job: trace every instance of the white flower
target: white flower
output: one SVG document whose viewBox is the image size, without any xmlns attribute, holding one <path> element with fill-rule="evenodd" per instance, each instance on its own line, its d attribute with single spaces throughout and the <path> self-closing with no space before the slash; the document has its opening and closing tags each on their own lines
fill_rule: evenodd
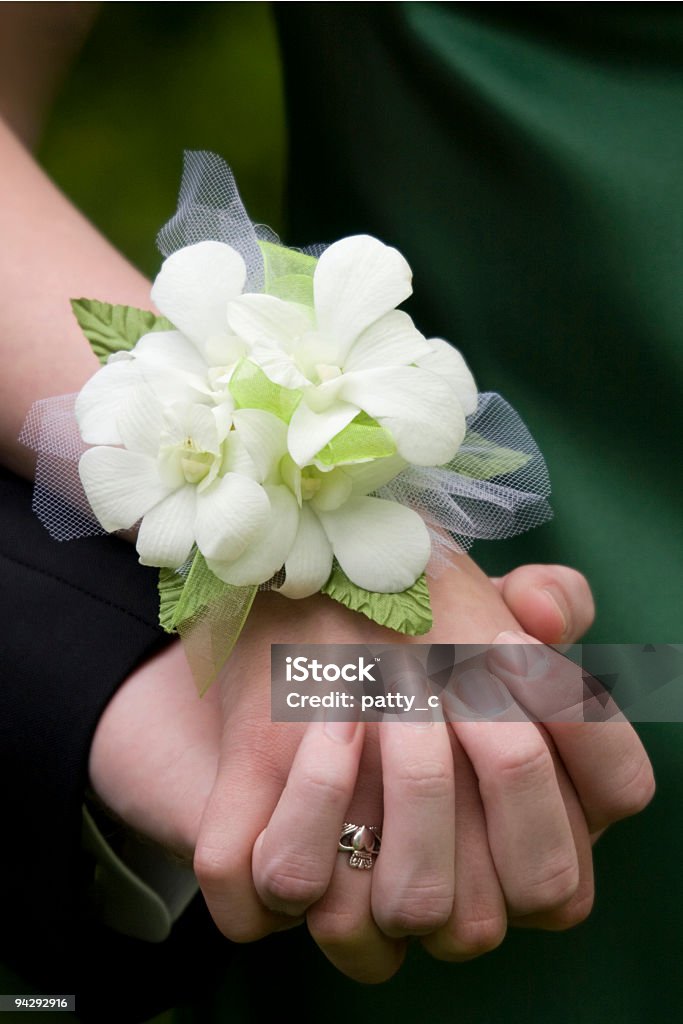
<svg viewBox="0 0 683 1024">
<path fill-rule="evenodd" d="M 298 468 L 290 458 L 289 480 L 298 496 L 299 520 L 295 541 L 285 561 L 286 581 L 279 591 L 290 598 L 302 598 L 319 591 L 329 577 L 334 556 L 351 582 L 366 590 L 385 593 L 400 592 L 412 586 L 425 569 L 430 555 L 430 538 L 424 522 L 416 512 L 400 504 L 370 496 L 369 492 L 391 479 L 401 468 L 393 459 L 376 460 L 363 466 L 350 466 L 323 473 L 316 467 Z"/>
<path fill-rule="evenodd" d="M 177 329 L 172 331 L 157 331 L 141 337 L 132 351 L 117 352 L 85 385 L 77 398 L 76 413 L 82 438 L 89 444 L 121 444 L 118 421 L 135 389 L 144 381 L 162 403 L 176 402 L 212 404 L 231 400 L 227 387 L 234 367 L 247 352 L 247 346 L 230 330 L 227 320 L 227 303 L 242 292 L 247 277 L 243 258 L 227 244 L 205 241 L 177 251 L 165 260 L 152 288 L 152 300 Z"/>
<path fill-rule="evenodd" d="M 411 271 L 399 252 L 368 236 L 354 236 L 331 245 L 321 256 L 313 277 L 314 309 L 260 293 L 243 295 L 228 303 L 228 325 L 249 346 L 249 358 L 258 364 L 272 381 L 285 387 L 304 391 L 302 399 L 289 422 L 288 447 L 295 462 L 303 467 L 363 410 L 389 431 L 402 458 L 418 465 L 441 465 L 453 457 L 465 434 L 465 416 L 476 408 L 476 386 L 460 354 L 441 340 L 425 340 L 405 313 L 394 308 L 411 294 Z"/>
<path fill-rule="evenodd" d="M 235 561 L 259 542 L 262 534 L 272 528 L 272 508 L 268 491 L 258 482 L 258 470 L 242 445 L 237 423 L 233 431 L 230 410 L 223 406 L 212 408 L 198 404 L 177 403 L 163 406 L 148 386 L 139 385 L 128 398 L 126 410 L 118 419 L 118 427 L 124 447 L 93 447 L 84 453 L 79 464 L 81 480 L 94 513 L 107 531 L 126 529 L 142 519 L 136 545 L 142 564 L 172 567 L 183 565 L 195 544 L 208 560 Z M 272 419 L 267 413 L 251 410 L 252 417 Z"/>
<path fill-rule="evenodd" d="M 278 591 L 289 598 L 302 598 L 318 592 L 330 575 L 334 556 L 348 577 L 361 588 L 381 592 L 399 592 L 411 587 L 424 570 L 430 555 L 430 539 L 424 523 L 417 513 L 399 504 L 368 495 L 396 475 L 405 465 L 399 457 L 380 459 L 357 466 L 339 467 L 325 473 L 313 465 L 300 469 L 287 452 L 285 423 L 255 410 L 244 409 L 233 414 L 241 442 L 257 467 L 271 502 L 271 523 L 257 543 L 236 560 L 206 559 L 210 569 L 225 582 L 240 585 L 268 580 L 284 564 L 287 579 Z"/>
<path fill-rule="evenodd" d="M 151 293 L 156 305 L 177 329 L 144 335 L 131 352 L 117 352 L 83 389 L 75 406 L 83 440 L 96 445 L 82 456 L 79 468 L 83 485 L 96 516 L 107 531 L 126 529 L 141 521 L 137 544 L 142 564 L 180 567 L 197 545 L 213 574 L 231 585 L 259 585 L 285 567 L 284 595 L 298 599 L 319 591 L 329 577 L 334 557 L 352 582 L 369 591 L 392 593 L 410 588 L 424 570 L 431 550 L 427 528 L 417 512 L 371 494 L 409 464 L 440 465 L 451 459 L 465 435 L 465 416 L 476 408 L 476 386 L 461 356 L 444 341 L 424 338 L 397 305 L 410 294 L 410 269 L 400 253 L 367 236 L 344 239 L 324 252 L 314 271 L 312 308 L 264 294 L 242 295 L 247 273 L 242 258 L 230 246 L 208 241 L 178 251 L 165 261 Z M 374 459 L 377 439 L 367 442 L 368 432 L 384 436 L 379 448 L 397 454 Z M 351 436 L 326 448 L 361 413 Z"/>
</svg>

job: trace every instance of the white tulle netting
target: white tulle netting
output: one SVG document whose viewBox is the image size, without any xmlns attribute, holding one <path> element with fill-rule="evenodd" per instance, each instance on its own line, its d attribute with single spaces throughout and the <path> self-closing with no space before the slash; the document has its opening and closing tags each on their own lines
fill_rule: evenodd
<svg viewBox="0 0 683 1024">
<path fill-rule="evenodd" d="M 219 241 L 230 245 L 240 253 L 247 267 L 246 291 L 260 291 L 263 287 L 263 260 L 257 242 L 263 241 L 281 244 L 278 235 L 266 225 L 255 224 L 251 221 L 242 201 L 231 168 L 221 157 L 209 151 L 186 151 L 184 155 L 183 172 L 176 214 L 162 227 L 157 236 L 157 246 L 165 257 L 181 248 L 205 240 Z M 326 248 L 327 244 L 313 244 L 301 250 L 317 259 Z"/>
<path fill-rule="evenodd" d="M 247 267 L 246 291 L 260 291 L 263 287 L 263 260 L 258 245 L 259 240 L 279 242 L 278 236 L 266 226 L 253 224 L 243 204 L 232 172 L 223 159 L 213 153 L 204 151 L 185 151 L 184 162 L 177 211 L 158 233 L 157 246 L 165 257 L 181 248 L 207 239 L 229 244 L 241 254 Z"/>
<path fill-rule="evenodd" d="M 545 462 L 538 446 L 524 423 L 512 407 L 497 393 L 481 393 L 477 410 L 467 420 L 467 434 L 451 467 L 429 468 L 410 466 L 378 492 L 378 496 L 397 501 L 416 510 L 426 522 L 432 539 L 432 556 L 428 572 L 436 576 L 448 564 L 451 555 L 468 549 L 476 539 L 500 539 L 517 535 L 541 524 L 553 517 L 549 501 L 550 483 Z M 476 478 L 483 473 L 489 473 L 488 479 Z"/>
<path fill-rule="evenodd" d="M 20 442 L 37 453 L 37 460 L 32 503 L 33 511 L 55 540 L 64 541 L 106 533 L 92 513 L 79 477 L 78 462 L 88 446 L 81 439 L 74 412 L 76 393 L 38 401 L 31 407 L 19 437 Z"/>
</svg>

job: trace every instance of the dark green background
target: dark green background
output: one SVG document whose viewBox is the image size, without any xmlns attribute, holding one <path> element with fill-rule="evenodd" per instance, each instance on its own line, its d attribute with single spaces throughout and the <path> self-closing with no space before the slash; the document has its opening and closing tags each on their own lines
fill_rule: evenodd
<svg viewBox="0 0 683 1024">
<path fill-rule="evenodd" d="M 157 231 L 175 210 L 184 149 L 207 149 L 221 154 L 233 169 L 252 219 L 281 230 L 285 131 L 279 60 L 271 12 L 267 3 L 105 3 L 61 91 L 39 148 L 39 160 L 70 197 L 133 262 L 152 277 L 158 270 L 161 258 L 154 244 Z"/>
</svg>

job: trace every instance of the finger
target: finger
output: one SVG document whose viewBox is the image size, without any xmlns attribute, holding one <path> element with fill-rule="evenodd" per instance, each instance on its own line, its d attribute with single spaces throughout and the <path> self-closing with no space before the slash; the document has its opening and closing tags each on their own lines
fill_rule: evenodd
<svg viewBox="0 0 683 1024">
<path fill-rule="evenodd" d="M 357 981 L 367 983 L 378 983 L 387 980 L 398 970 L 405 956 L 406 941 L 389 938 L 383 934 L 373 919 L 371 911 L 371 892 L 376 863 L 384 855 L 381 851 L 372 870 L 361 870 L 351 867 L 348 853 L 338 853 L 329 886 L 323 897 L 308 910 L 307 917 L 309 931 L 323 953 L 339 971 Z M 379 826 L 382 821 L 381 767 L 376 728 L 368 728 L 355 793 L 345 819 L 358 825 Z"/>
<path fill-rule="evenodd" d="M 522 631 L 505 630 L 497 635 L 485 658 L 487 668 L 509 691 L 530 718 L 547 723 L 555 721 L 583 722 L 587 719 L 595 721 L 625 720 L 618 707 L 604 686 L 584 672 L 581 666 Z"/>
<path fill-rule="evenodd" d="M 269 823 L 255 845 L 253 859 L 253 877 L 256 890 L 265 906 L 276 912 L 299 916 L 326 891 L 335 865 L 338 839 L 354 789 L 363 743 L 363 727 L 360 722 L 330 721 L 312 722 L 305 734 L 292 765 L 285 789 Z"/>
<path fill-rule="evenodd" d="M 223 745 L 215 783 L 201 822 L 194 860 L 194 869 L 209 910 L 219 930 L 233 942 L 252 942 L 272 932 L 292 927 L 299 922 L 288 916 L 273 913 L 262 904 L 252 880 L 252 852 L 257 838 L 272 816 L 285 784 L 285 779 L 278 765 L 290 763 L 292 755 L 281 757 L 282 745 L 292 746 L 296 732 L 291 726 L 271 729 L 268 744 L 254 756 L 252 731 L 246 719 L 231 723 L 230 743 Z"/>
<path fill-rule="evenodd" d="M 581 669 L 565 658 L 539 645 L 531 636 L 507 632 L 499 635 L 488 656 L 489 665 L 495 669 L 496 675 L 536 718 L 544 721 L 576 789 L 590 830 L 597 831 L 622 818 L 637 813 L 647 805 L 654 794 L 654 779 L 651 766 L 644 748 L 634 729 L 625 721 L 612 701 L 602 696 L 585 698 Z M 582 721 L 589 714 L 598 721 Z M 580 688 L 583 700 L 576 700 Z M 553 721 L 553 712 L 559 720 Z"/>
<path fill-rule="evenodd" d="M 373 872 L 372 910 L 375 921 L 387 936 L 397 937 L 430 933 L 443 926 L 450 917 L 454 895 L 455 808 L 454 792 L 453 757 L 447 726 L 442 722 L 409 720 L 405 714 L 398 716 L 398 721 L 384 721 L 379 727 L 384 789 L 384 819 L 381 855 Z"/>
<path fill-rule="evenodd" d="M 434 958 L 453 962 L 462 962 L 491 951 L 502 942 L 506 932 L 507 914 L 504 897 L 489 849 L 486 822 L 475 773 L 457 738 L 452 732 L 451 743 L 454 765 L 455 791 L 455 878 L 453 907 L 447 923 L 435 932 L 422 938 L 422 944 Z"/>
<path fill-rule="evenodd" d="M 595 607 L 590 588 L 584 576 L 574 569 L 560 565 L 525 565 L 517 568 L 499 580 L 493 581 L 500 591 L 509 609 L 524 629 L 545 643 L 577 642 L 594 621 Z"/>
<path fill-rule="evenodd" d="M 453 726 L 477 774 L 486 819 L 489 845 L 510 914 L 516 916 L 545 911 L 565 904 L 576 892 L 579 881 L 579 869 L 572 833 L 550 753 L 538 728 L 527 721 L 454 721 Z"/>
<path fill-rule="evenodd" d="M 578 862 L 579 878 L 576 890 L 564 904 L 548 911 L 521 917 L 512 918 L 510 922 L 512 926 L 556 931 L 571 928 L 585 920 L 591 911 L 594 900 L 594 883 L 592 849 L 592 841 L 578 797 L 570 779 L 566 772 L 549 736 L 545 738 L 552 757 L 559 786 L 571 829 Z"/>
</svg>

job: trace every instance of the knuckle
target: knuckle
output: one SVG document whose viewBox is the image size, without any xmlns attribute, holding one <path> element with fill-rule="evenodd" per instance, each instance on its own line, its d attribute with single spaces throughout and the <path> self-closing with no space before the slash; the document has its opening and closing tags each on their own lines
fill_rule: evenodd
<svg viewBox="0 0 683 1024">
<path fill-rule="evenodd" d="M 378 908 L 374 914 L 377 924 L 385 934 L 391 937 L 428 934 L 442 928 L 449 920 L 453 905 L 453 890 L 442 884 L 421 884 L 408 891 L 395 895 L 390 904 L 383 908 Z"/>
<path fill-rule="evenodd" d="M 568 930 L 580 924 L 588 918 L 593 908 L 594 900 L 594 892 L 591 887 L 591 890 L 572 899 L 564 906 L 553 912 L 549 930 L 563 931 Z"/>
<path fill-rule="evenodd" d="M 315 942 L 321 947 L 330 952 L 343 948 L 358 946 L 362 940 L 366 924 L 365 919 L 353 911 L 349 911 L 326 909 L 315 907 L 309 914 L 307 920 L 309 930 Z"/>
<path fill-rule="evenodd" d="M 568 903 L 576 895 L 579 885 L 579 869 L 576 857 L 563 854 L 558 856 L 546 866 L 546 870 L 521 887 L 514 900 L 516 913 L 526 915 L 555 909 Z"/>
<path fill-rule="evenodd" d="M 435 759 L 415 761 L 407 761 L 397 770 L 396 777 L 398 784 L 406 796 L 414 796 L 420 800 L 429 799 L 438 800 L 448 798 L 452 795 L 453 780 L 449 766 L 442 761 Z"/>
<path fill-rule="evenodd" d="M 236 910 L 232 900 L 237 890 L 235 884 L 238 880 L 238 865 L 231 855 L 229 850 L 211 845 L 204 844 L 196 848 L 194 862 L 194 871 L 212 917 L 219 931 L 228 939 L 236 943 L 249 943 L 262 939 L 272 929 L 260 915 Z"/>
<path fill-rule="evenodd" d="M 216 846 L 212 844 L 198 843 L 194 854 L 193 869 L 199 884 L 202 890 L 211 891 L 217 888 L 225 886 L 236 875 L 237 867 L 233 855 L 228 847 Z"/>
<path fill-rule="evenodd" d="M 308 806 L 327 807 L 342 804 L 345 808 L 349 798 L 349 785 L 344 775 L 330 772 L 324 776 L 311 771 L 301 777 L 300 790 L 304 795 Z"/>
<path fill-rule="evenodd" d="M 506 922 L 502 915 L 497 915 L 490 918 L 463 920 L 457 922 L 450 945 L 451 958 L 455 960 L 472 959 L 490 952 L 496 948 L 503 942 L 506 932 Z"/>
<path fill-rule="evenodd" d="M 526 737 L 512 747 L 499 753 L 492 763 L 493 775 L 504 787 L 524 790 L 533 789 L 546 781 L 548 777 L 555 773 L 551 755 L 540 734 L 536 732 L 533 736 Z"/>
<path fill-rule="evenodd" d="M 607 823 L 637 814 L 646 808 L 654 797 L 656 786 L 652 767 L 648 758 L 644 754 L 637 759 L 636 766 L 627 773 L 625 781 L 618 785 L 608 798 L 605 811 Z"/>
<path fill-rule="evenodd" d="M 270 933 L 271 929 L 261 923 L 254 921 L 241 921 L 229 916 L 219 921 L 212 915 L 220 931 L 228 940 L 237 944 L 250 944 L 266 937 Z"/>
<path fill-rule="evenodd" d="M 265 866 L 258 888 L 260 896 L 267 905 L 278 908 L 283 904 L 293 904 L 304 908 L 319 899 L 324 893 L 326 887 L 324 878 L 316 877 L 316 866 L 302 860 L 298 861 L 292 856 L 285 861 L 281 857 Z"/>
</svg>

